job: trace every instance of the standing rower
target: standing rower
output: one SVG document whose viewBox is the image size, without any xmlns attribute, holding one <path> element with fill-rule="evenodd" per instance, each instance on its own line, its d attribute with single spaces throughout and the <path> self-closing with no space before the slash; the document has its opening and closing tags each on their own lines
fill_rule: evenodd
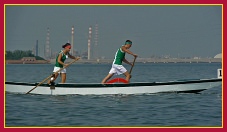
<svg viewBox="0 0 227 132">
<path fill-rule="evenodd" d="M 78 60 L 81 58 L 70 55 L 71 44 L 70 43 L 67 43 L 61 47 L 65 49 L 61 50 L 56 58 L 56 61 L 55 66 L 53 71 L 55 74 L 53 76 L 48 82 L 50 85 L 50 83 L 55 81 L 59 74 L 61 75 L 61 83 L 65 83 L 66 79 L 66 69 L 64 69 L 60 71 L 57 73 L 55 73 L 55 72 L 68 65 L 68 64 L 63 63 L 65 62 L 65 61 L 68 57 L 72 59 Z"/>
<path fill-rule="evenodd" d="M 101 83 L 103 83 L 103 84 L 107 82 L 113 75 L 119 75 L 124 74 L 126 78 L 126 80 L 128 83 L 131 77 L 131 75 L 130 74 L 122 64 L 122 61 L 129 65 L 133 66 L 133 64 L 129 62 L 125 59 L 125 53 L 127 53 L 133 55 L 135 57 L 139 56 L 138 55 L 133 53 L 129 49 L 132 45 L 132 41 L 130 40 L 126 40 L 125 44 L 120 47 L 117 51 L 115 55 L 115 56 L 114 60 L 112 64 L 112 68 L 110 70 L 108 75 L 103 79 Z"/>
</svg>

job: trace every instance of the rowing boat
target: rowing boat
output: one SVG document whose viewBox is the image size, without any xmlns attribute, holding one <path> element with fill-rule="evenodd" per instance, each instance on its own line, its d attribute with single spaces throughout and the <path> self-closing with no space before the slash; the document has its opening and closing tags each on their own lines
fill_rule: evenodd
<svg viewBox="0 0 227 132">
<path fill-rule="evenodd" d="M 126 84 L 120 83 L 107 84 L 95 83 L 60 83 L 52 85 L 46 84 L 42 84 L 31 92 L 31 94 L 37 94 L 58 95 L 67 95 L 71 94 L 82 95 L 94 95 L 115 94 L 150 94 L 154 93 L 173 92 L 182 93 L 180 92 L 191 93 L 197 93 L 208 89 L 217 87 L 221 85 L 222 85 L 222 79 L 220 78 L 213 78 L 209 79 L 202 79 L 180 80 L 176 81 L 160 82 L 134 82 Z M 17 93 L 22 93 L 22 94 L 27 92 L 38 84 L 39 83 L 17 82 L 12 82 L 9 81 L 5 82 L 5 90 L 6 92 Z"/>
</svg>

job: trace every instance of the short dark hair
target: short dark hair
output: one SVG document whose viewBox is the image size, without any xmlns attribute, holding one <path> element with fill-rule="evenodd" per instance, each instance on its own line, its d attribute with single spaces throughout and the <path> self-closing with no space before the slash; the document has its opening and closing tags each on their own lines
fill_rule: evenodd
<svg viewBox="0 0 227 132">
<path fill-rule="evenodd" d="M 128 44 L 132 44 L 132 41 L 130 40 L 126 40 L 125 45 Z"/>
<path fill-rule="evenodd" d="M 132 41 L 130 40 L 126 40 L 126 42 L 131 42 L 132 44 Z"/>
<path fill-rule="evenodd" d="M 67 44 L 62 45 L 62 48 L 64 48 L 69 45 L 72 45 L 69 43 L 65 43 Z"/>
</svg>

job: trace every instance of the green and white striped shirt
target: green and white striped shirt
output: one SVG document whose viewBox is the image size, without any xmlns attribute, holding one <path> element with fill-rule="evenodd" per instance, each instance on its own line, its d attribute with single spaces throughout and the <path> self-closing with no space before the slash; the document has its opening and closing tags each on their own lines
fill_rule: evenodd
<svg viewBox="0 0 227 132">
<path fill-rule="evenodd" d="M 122 65 L 122 62 L 125 57 L 125 52 L 120 48 L 119 48 L 116 53 L 115 56 L 113 63 L 113 64 Z"/>
<path fill-rule="evenodd" d="M 56 61 L 55 66 L 58 67 L 63 68 L 63 65 L 59 63 L 58 62 L 58 58 L 61 53 L 62 55 L 61 61 L 64 63 L 64 62 L 68 57 L 68 55 L 65 55 L 63 51 L 61 50 L 56 58 Z"/>
</svg>

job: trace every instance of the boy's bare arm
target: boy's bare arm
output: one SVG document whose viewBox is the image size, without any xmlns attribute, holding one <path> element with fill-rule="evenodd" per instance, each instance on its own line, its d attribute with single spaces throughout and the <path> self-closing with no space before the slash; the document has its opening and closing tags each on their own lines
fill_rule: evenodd
<svg viewBox="0 0 227 132">
<path fill-rule="evenodd" d="M 131 51 L 127 49 L 123 46 L 122 49 L 123 51 L 134 56 L 135 57 L 137 57 L 137 55 L 132 52 Z"/>
</svg>

